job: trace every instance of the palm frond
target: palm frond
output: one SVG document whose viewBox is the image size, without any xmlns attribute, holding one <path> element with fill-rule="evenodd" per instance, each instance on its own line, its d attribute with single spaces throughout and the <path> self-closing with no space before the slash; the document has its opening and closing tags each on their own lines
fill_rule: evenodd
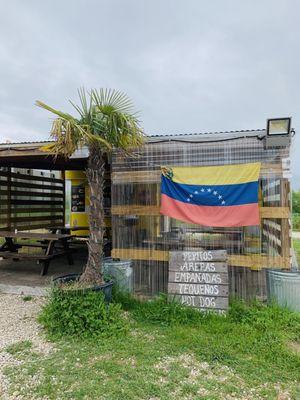
<svg viewBox="0 0 300 400">
<path fill-rule="evenodd" d="M 68 120 L 73 119 L 71 120 L 75 120 L 75 118 L 71 115 L 67 113 L 62 112 L 62 111 L 57 110 L 46 104 L 41 101 L 37 100 L 35 103 L 37 106 L 51 112 L 52 113 L 63 119 Z"/>
<path fill-rule="evenodd" d="M 91 95 L 95 104 L 96 108 L 98 108 L 100 112 L 106 113 L 108 114 L 112 112 L 131 113 L 133 109 L 133 103 L 126 94 L 120 91 L 115 90 L 111 89 L 102 89 L 97 90 L 93 89 L 91 92 Z"/>
<path fill-rule="evenodd" d="M 52 145 L 46 146 L 46 150 L 57 156 L 62 155 L 69 157 L 80 147 L 84 145 L 95 147 L 99 147 L 99 150 L 110 151 L 114 148 L 119 148 L 129 153 L 130 149 L 138 147 L 144 143 L 144 136 L 137 115 L 132 112 L 132 102 L 125 94 L 119 91 L 108 89 L 92 90 L 88 94 L 84 88 L 79 88 L 78 93 L 80 104 L 78 105 L 70 101 L 80 118 L 76 118 L 69 114 L 58 110 L 40 101 L 36 101 L 36 105 L 58 116 L 53 122 L 50 135 L 54 142 Z"/>
<path fill-rule="evenodd" d="M 78 96 L 80 101 L 81 107 L 77 105 L 69 99 L 70 104 L 74 107 L 79 114 L 83 123 L 89 123 L 92 121 L 94 112 L 92 97 L 93 96 L 89 95 L 89 100 L 87 99 L 87 95 L 85 90 L 82 86 L 82 88 L 78 89 Z"/>
<path fill-rule="evenodd" d="M 139 147 L 144 141 L 144 137 L 142 129 L 140 127 L 137 114 L 132 112 L 132 102 L 125 94 L 119 91 L 101 89 L 97 91 L 92 89 L 91 94 L 95 104 L 97 117 L 95 121 L 96 130 L 108 141 L 116 148 L 129 149 L 129 147 Z"/>
</svg>

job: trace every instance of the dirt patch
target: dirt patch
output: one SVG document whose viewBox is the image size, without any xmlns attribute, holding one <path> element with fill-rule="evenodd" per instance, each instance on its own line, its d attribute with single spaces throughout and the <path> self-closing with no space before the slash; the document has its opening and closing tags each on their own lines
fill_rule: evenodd
<svg viewBox="0 0 300 400">
<path fill-rule="evenodd" d="M 32 350 L 39 353 L 47 354 L 53 350 L 53 345 L 45 340 L 41 333 L 41 329 L 36 320 L 38 314 L 46 299 L 39 297 L 35 297 L 28 301 L 23 301 L 23 296 L 17 295 L 0 294 L 0 375 L 0 396 L 1 400 L 22 399 L 15 394 L 11 396 L 8 393 L 9 384 L 2 372 L 5 367 L 21 364 L 18 360 L 6 351 L 7 347 L 21 342 L 28 341 L 32 343 Z"/>
<path fill-rule="evenodd" d="M 300 355 L 300 342 L 291 341 L 287 343 L 288 348 L 294 352 Z"/>
</svg>

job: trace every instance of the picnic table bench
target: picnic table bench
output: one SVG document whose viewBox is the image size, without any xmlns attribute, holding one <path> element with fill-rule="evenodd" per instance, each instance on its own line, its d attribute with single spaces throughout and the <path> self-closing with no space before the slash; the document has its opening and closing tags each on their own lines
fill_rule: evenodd
<svg viewBox="0 0 300 400">
<path fill-rule="evenodd" d="M 61 225 L 63 226 L 54 226 L 49 227 L 49 231 L 53 233 L 70 234 L 74 231 L 74 232 L 79 231 L 89 231 L 89 226 L 75 226 L 71 227 L 69 226 L 65 226 Z"/>
<path fill-rule="evenodd" d="M 89 236 L 89 233 L 85 234 L 81 234 L 79 235 L 74 232 L 83 231 L 89 231 L 89 227 L 87 226 L 76 226 L 72 227 L 68 226 L 55 226 L 51 227 L 51 226 L 48 228 L 51 233 L 69 234 L 72 235 L 72 242 L 74 243 L 78 240 L 83 241 L 87 241 Z"/>
<path fill-rule="evenodd" d="M 21 260 L 34 260 L 42 264 L 41 275 L 47 274 L 48 268 L 51 260 L 56 257 L 66 255 L 69 265 L 73 264 L 72 250 L 69 247 L 70 234 L 48 233 L 42 233 L 18 232 L 10 231 L 0 231 L 0 237 L 4 238 L 5 242 L 0 247 L 0 257 L 4 259 Z M 36 254 L 23 253 L 18 251 L 23 247 L 34 247 L 42 249 L 42 253 Z M 28 243 L 22 242 L 22 240 L 29 240 L 32 242 Z M 16 242 L 16 239 L 20 239 L 20 242 Z"/>
</svg>

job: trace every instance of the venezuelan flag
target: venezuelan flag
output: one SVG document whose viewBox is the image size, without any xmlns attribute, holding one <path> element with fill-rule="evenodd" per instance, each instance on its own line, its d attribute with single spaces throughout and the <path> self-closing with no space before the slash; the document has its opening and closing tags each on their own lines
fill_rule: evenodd
<svg viewBox="0 0 300 400">
<path fill-rule="evenodd" d="M 258 190 L 258 181 L 260 170 L 260 163 L 250 163 L 246 164 L 200 167 L 162 167 L 161 194 L 161 214 L 183 221 L 191 223 L 214 227 L 231 227 L 259 225 Z"/>
</svg>

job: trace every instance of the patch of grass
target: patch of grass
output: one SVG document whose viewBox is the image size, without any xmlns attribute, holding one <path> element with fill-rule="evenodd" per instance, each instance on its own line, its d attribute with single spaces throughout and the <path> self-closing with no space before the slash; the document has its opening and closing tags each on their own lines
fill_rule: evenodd
<svg viewBox="0 0 300 400">
<path fill-rule="evenodd" d="M 293 246 L 295 250 L 297 259 L 298 260 L 298 264 L 300 264 L 300 240 L 298 239 L 293 239 Z"/>
<path fill-rule="evenodd" d="M 31 301 L 33 298 L 33 296 L 29 295 L 27 295 L 22 298 L 22 299 L 24 302 Z"/>
<path fill-rule="evenodd" d="M 292 399 L 298 399 L 300 375 L 300 356 L 287 345 L 300 339 L 300 315 L 274 305 L 267 306 L 257 302 L 249 306 L 239 301 L 233 300 L 227 317 L 222 317 L 215 315 L 204 315 L 173 303 L 169 304 L 165 296 L 145 303 L 133 299 L 129 296 L 117 294 L 114 300 L 120 302 L 127 311 L 130 331 L 119 335 L 81 339 L 70 337 L 56 342 L 57 351 L 47 356 L 33 357 L 21 365 L 6 370 L 6 374 L 12 382 L 12 391 L 20 393 L 26 399 L 36 398 L 63 399 L 105 399 L 109 400 L 130 399 L 161 399 L 165 400 L 186 399 L 277 399 L 285 393 Z"/>
<path fill-rule="evenodd" d="M 31 350 L 32 346 L 32 342 L 27 340 L 25 341 L 21 341 L 8 346 L 5 349 L 6 352 L 12 355 L 16 355 L 21 353 L 28 352 L 28 350 Z"/>
<path fill-rule="evenodd" d="M 136 321 L 150 323 L 165 325 L 179 324 L 188 325 L 194 325 L 200 323 L 205 319 L 209 318 L 213 318 L 216 316 L 202 313 L 195 309 L 183 306 L 174 300 L 168 298 L 168 296 L 163 294 L 152 300 L 146 301 L 135 299 L 128 294 L 121 294 L 123 293 L 115 295 L 114 300 L 122 304 L 123 308 L 130 312 Z"/>
</svg>

